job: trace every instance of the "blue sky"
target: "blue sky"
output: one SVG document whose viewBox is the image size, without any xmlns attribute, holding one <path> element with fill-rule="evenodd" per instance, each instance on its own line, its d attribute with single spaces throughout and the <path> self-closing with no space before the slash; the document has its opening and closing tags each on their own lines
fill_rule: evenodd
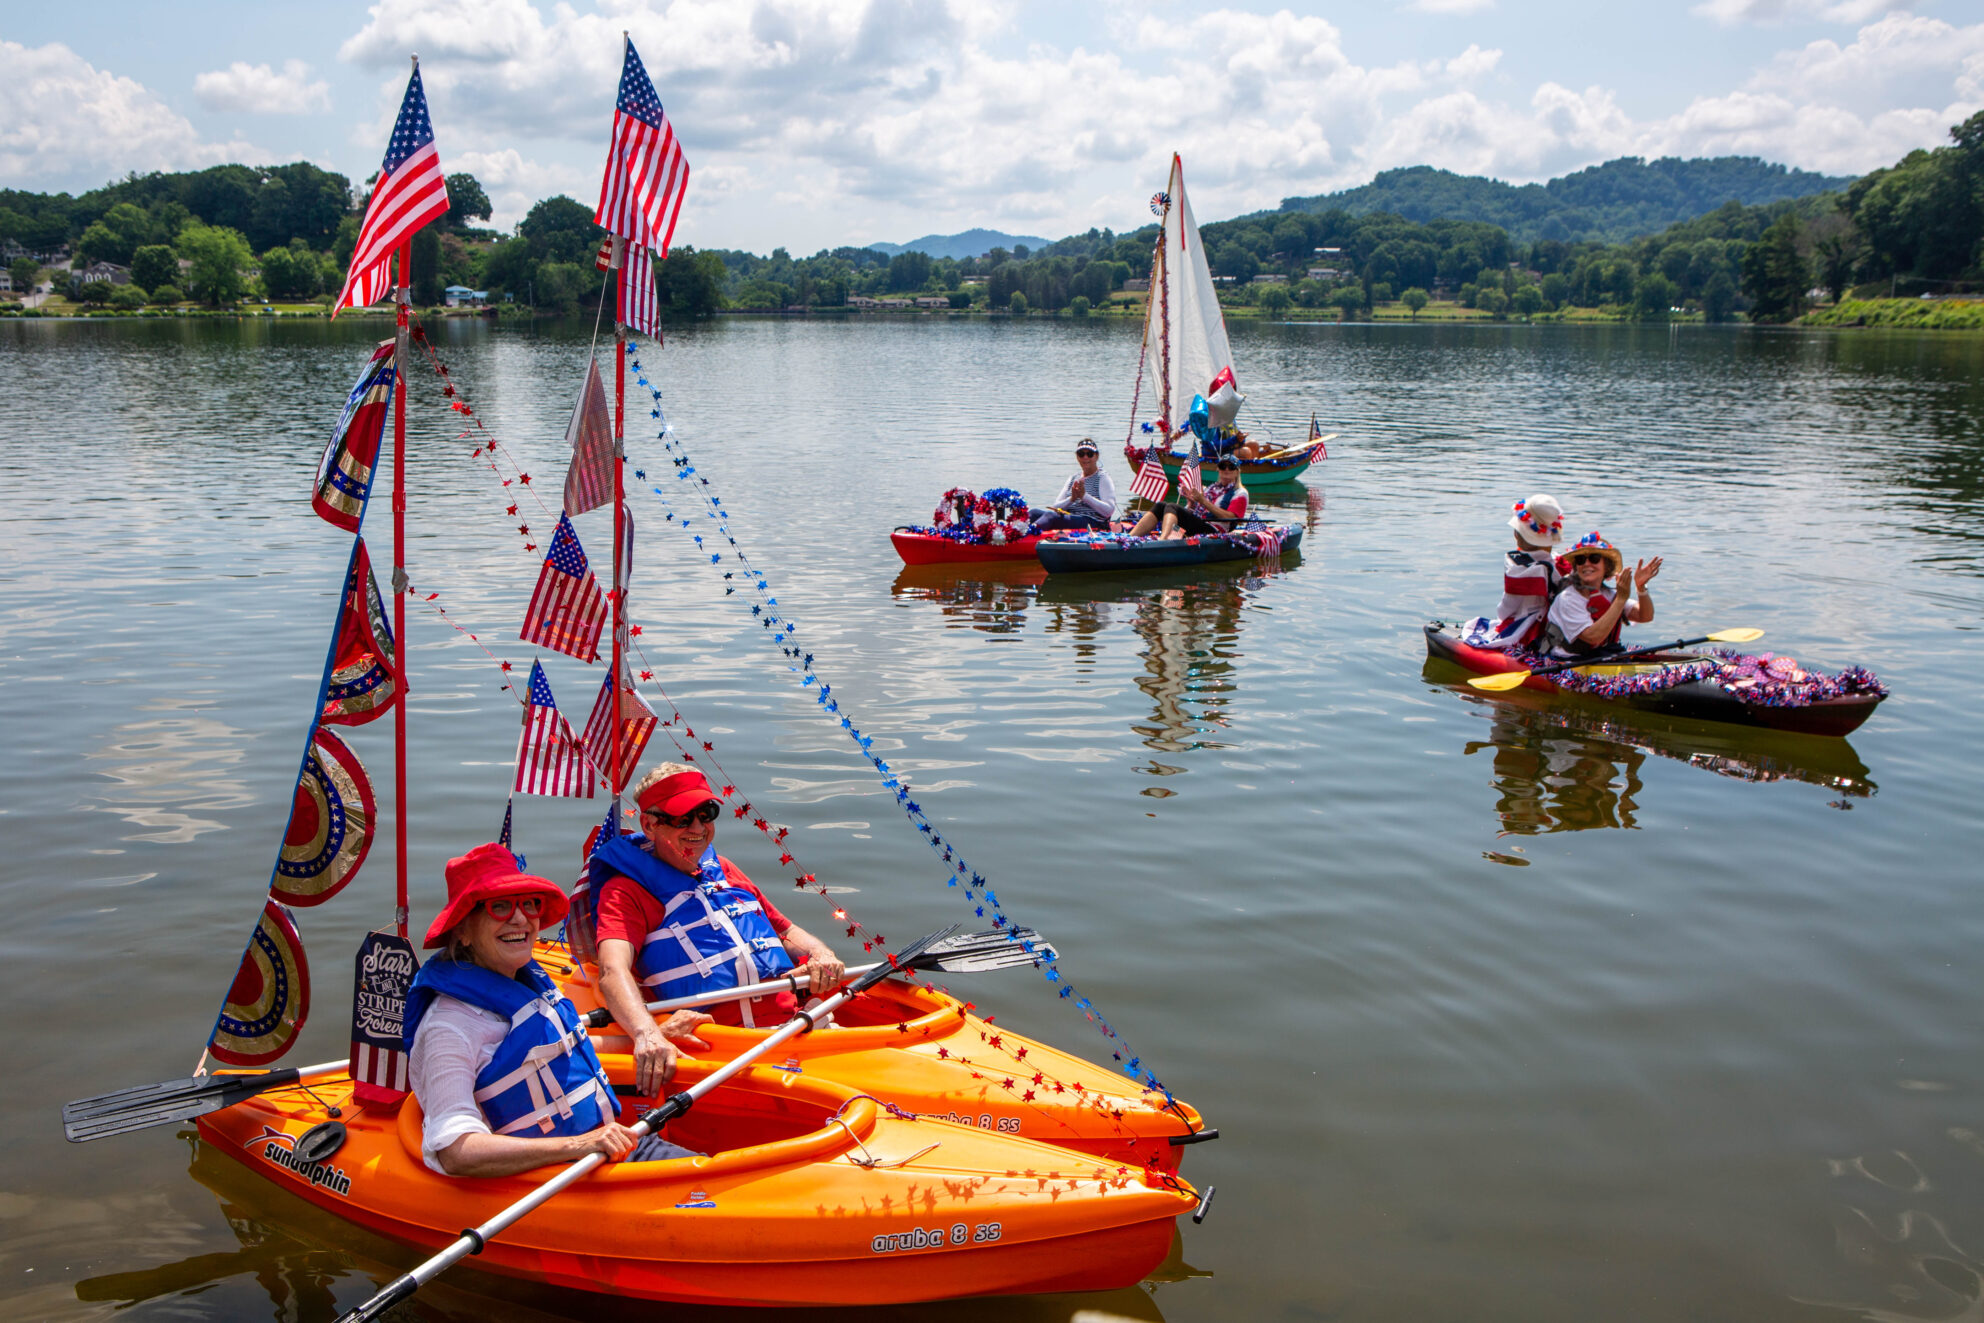
<svg viewBox="0 0 1984 1323">
<path fill-rule="evenodd" d="M 161 5 L 102 0 L 83 9 L 15 3 L 0 24 L 0 186 L 79 191 L 134 170 L 309 159 L 359 180 L 376 168 L 412 51 L 421 55 L 444 166 L 481 178 L 505 227 L 544 195 L 596 196 L 624 28 L 632 31 L 695 167 L 677 242 L 799 251 L 984 226 L 1054 236 L 1092 226 L 1135 227 L 1173 149 L 1183 153 L 1197 213 L 1208 220 L 1367 180 L 1379 169 L 1425 163 L 1524 183 L 1619 156 L 1750 154 L 1830 173 L 1856 173 L 1944 140 L 1948 126 L 1984 106 L 1984 13 L 1974 4 L 1869 0 L 1703 0 L 1671 4 L 1424 0 L 1233 6 L 973 0 L 635 0 L 551 4 L 522 0 L 381 0 L 375 4 Z"/>
</svg>

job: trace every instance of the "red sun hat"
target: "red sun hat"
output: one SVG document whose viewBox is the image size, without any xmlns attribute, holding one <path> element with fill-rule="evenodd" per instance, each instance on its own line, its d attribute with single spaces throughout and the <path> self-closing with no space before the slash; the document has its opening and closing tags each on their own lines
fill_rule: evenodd
<svg viewBox="0 0 1984 1323">
<path fill-rule="evenodd" d="M 496 842 L 476 846 L 462 856 L 451 859 L 444 869 L 449 901 L 427 931 L 423 948 L 434 949 L 445 945 L 448 934 L 465 920 L 480 902 L 499 898 L 541 896 L 545 905 L 537 919 L 540 929 L 561 921 L 568 911 L 568 901 L 560 888 L 550 880 L 522 872 L 512 852 Z"/>
<path fill-rule="evenodd" d="M 680 816 L 706 802 L 714 801 L 718 798 L 702 772 L 693 769 L 667 776 L 641 792 L 638 802 L 643 811 Z"/>
</svg>

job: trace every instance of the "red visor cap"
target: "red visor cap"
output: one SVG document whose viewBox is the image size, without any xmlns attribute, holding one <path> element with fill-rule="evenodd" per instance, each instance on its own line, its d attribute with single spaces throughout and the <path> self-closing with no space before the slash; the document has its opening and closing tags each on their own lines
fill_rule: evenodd
<svg viewBox="0 0 1984 1323">
<path fill-rule="evenodd" d="M 643 811 L 656 811 L 678 817 L 706 802 L 719 799 L 701 771 L 691 770 L 666 777 L 643 791 L 638 802 Z"/>
</svg>

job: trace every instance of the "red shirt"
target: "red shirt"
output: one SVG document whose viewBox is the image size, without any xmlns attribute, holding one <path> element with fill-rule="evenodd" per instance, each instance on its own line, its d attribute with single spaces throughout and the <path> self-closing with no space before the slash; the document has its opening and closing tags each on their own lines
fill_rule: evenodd
<svg viewBox="0 0 1984 1323">
<path fill-rule="evenodd" d="M 602 885 L 596 907 L 595 943 L 618 939 L 630 943 L 638 957 L 649 933 L 665 925 L 665 904 L 637 882 L 616 874 Z M 736 865 L 719 855 L 727 884 L 749 893 L 758 900 L 775 933 L 782 937 L 793 925 Z M 758 1027 L 775 1027 L 791 1017 L 799 1003 L 790 991 L 754 999 L 750 1005 Z M 720 1024 L 739 1026 L 743 1023 L 739 1001 L 730 1001 L 699 1008 Z"/>
</svg>

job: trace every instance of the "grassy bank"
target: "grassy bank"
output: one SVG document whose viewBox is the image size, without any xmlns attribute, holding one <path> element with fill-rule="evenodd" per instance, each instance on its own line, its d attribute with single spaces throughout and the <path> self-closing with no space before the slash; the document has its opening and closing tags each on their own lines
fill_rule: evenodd
<svg viewBox="0 0 1984 1323">
<path fill-rule="evenodd" d="M 1984 301 L 1904 299 L 1847 299 L 1834 306 L 1815 310 L 1802 317 L 1799 324 L 1807 326 L 1848 327 L 1856 326 L 1948 330 L 1984 330 Z"/>
</svg>

